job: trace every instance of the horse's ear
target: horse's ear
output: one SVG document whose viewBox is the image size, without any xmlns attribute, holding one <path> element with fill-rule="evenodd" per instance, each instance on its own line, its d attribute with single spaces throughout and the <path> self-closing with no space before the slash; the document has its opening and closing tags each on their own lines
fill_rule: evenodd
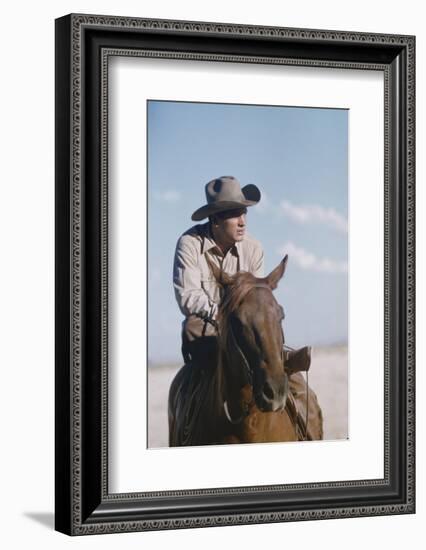
<svg viewBox="0 0 426 550">
<path fill-rule="evenodd" d="M 286 269 L 286 267 L 288 259 L 288 255 L 286 255 L 282 261 L 280 263 L 265 279 L 266 282 L 270 287 L 273 291 L 277 287 L 278 283 L 283 276 Z"/>
<path fill-rule="evenodd" d="M 209 257 L 206 253 L 205 257 L 208 265 L 212 274 L 216 280 L 220 285 L 225 286 L 231 284 L 232 280 L 233 280 L 232 277 L 225 272 L 220 269 Z"/>
</svg>

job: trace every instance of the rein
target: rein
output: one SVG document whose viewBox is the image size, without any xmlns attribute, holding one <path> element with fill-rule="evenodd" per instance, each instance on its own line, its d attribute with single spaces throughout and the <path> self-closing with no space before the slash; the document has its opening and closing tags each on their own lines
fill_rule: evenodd
<svg viewBox="0 0 426 550">
<path fill-rule="evenodd" d="M 296 431 L 300 431 L 300 436 L 302 440 L 306 440 L 310 439 L 308 427 L 309 413 L 309 378 L 308 371 L 306 371 L 306 411 L 305 418 L 298 412 L 295 400 L 289 391 L 290 400 L 288 398 L 286 407 L 288 412 L 293 419 Z M 248 285 L 240 291 L 237 297 L 232 296 L 225 298 L 223 312 L 229 316 L 241 303 L 249 292 L 254 288 L 267 288 L 271 290 L 270 286 L 264 283 L 257 283 Z M 253 386 L 253 374 L 247 359 L 239 345 L 231 324 L 228 320 L 227 327 L 227 332 L 230 336 L 234 346 L 242 360 L 246 377 L 247 383 Z M 244 403 L 244 407 L 241 416 L 236 419 L 232 419 L 229 410 L 226 399 L 223 404 L 225 414 L 229 422 L 235 425 L 241 423 L 249 413 L 249 407 L 254 401 L 254 395 L 249 403 Z M 285 366 L 284 359 L 285 348 L 289 351 L 294 351 L 294 348 L 284 345 L 281 352 L 281 362 Z M 283 335 L 283 343 L 284 341 L 284 333 Z"/>
<path fill-rule="evenodd" d="M 293 421 L 297 430 L 298 427 L 301 432 L 301 436 L 304 441 L 309 439 L 308 419 L 309 415 L 309 374 L 306 370 L 306 410 L 305 419 L 303 419 L 294 402 L 294 417 Z M 242 360 L 245 372 L 247 383 L 252 386 L 253 384 L 253 375 L 249 364 L 236 338 L 231 324 L 229 323 L 228 328 L 228 332 L 231 336 L 232 342 Z M 245 406 L 240 417 L 236 419 L 233 419 L 230 414 L 226 399 L 223 404 L 226 417 L 234 425 L 241 423 L 244 418 L 249 415 L 249 407 L 254 401 L 254 397 L 252 397 L 251 401 L 244 404 Z M 282 363 L 284 366 L 284 353 L 285 349 L 289 351 L 294 351 L 294 349 L 286 345 L 282 347 L 281 358 Z"/>
<path fill-rule="evenodd" d="M 249 363 L 236 338 L 231 323 L 228 322 L 227 329 L 227 333 L 231 335 L 232 342 L 242 360 L 245 371 L 247 383 L 253 387 L 253 375 Z M 227 419 L 233 424 L 239 424 L 249 413 L 249 407 L 255 401 L 253 396 L 249 403 L 245 403 L 245 407 L 241 416 L 237 419 L 232 419 L 229 410 L 226 399 L 224 402 L 224 409 Z M 249 291 L 255 288 L 267 288 L 271 290 L 269 286 L 263 283 L 259 283 L 257 284 L 248 286 L 238 297 L 238 300 L 234 306 L 235 308 L 239 306 Z M 284 366 L 284 345 L 281 351 L 281 364 Z M 283 332 L 282 331 L 283 342 L 285 341 Z M 306 419 L 306 434 L 307 432 L 307 417 Z M 287 349 L 292 350 L 287 346 L 285 346 Z"/>
<path fill-rule="evenodd" d="M 306 371 L 306 410 L 305 419 L 303 419 L 298 411 L 295 405 L 295 414 L 296 416 L 295 423 L 297 426 L 297 422 L 298 416 L 304 424 L 302 431 L 302 437 L 304 434 L 304 440 L 308 440 L 308 425 L 309 403 L 309 373 L 310 372 Z M 285 345 L 284 347 L 289 351 L 294 351 L 294 349 L 289 346 Z"/>
<path fill-rule="evenodd" d="M 227 322 L 227 333 L 231 335 L 232 342 L 242 360 L 244 366 L 247 382 L 251 386 L 253 386 L 253 377 L 251 368 L 235 336 L 231 323 Z M 232 419 L 228 406 L 227 401 L 224 401 L 224 409 L 227 419 L 233 424 L 239 424 L 249 413 L 249 407 L 255 401 L 253 396 L 250 402 L 246 403 L 242 415 L 237 419 Z M 258 283 L 253 285 L 248 285 L 240 294 L 234 308 L 238 307 L 248 293 L 250 291 L 254 288 L 270 288 L 266 283 Z"/>
<path fill-rule="evenodd" d="M 240 347 L 236 338 L 233 329 L 230 323 L 228 326 L 228 332 L 232 337 L 233 344 L 237 350 L 243 361 L 242 361 L 244 366 L 248 384 L 253 385 L 253 378 L 251 369 L 247 360 L 243 352 Z M 233 424 L 239 424 L 249 413 L 249 406 L 253 403 L 254 399 L 253 397 L 249 403 L 245 403 L 245 407 L 241 416 L 237 420 L 233 420 L 229 412 L 228 405 L 226 399 L 224 402 L 224 407 L 225 413 L 229 421 Z"/>
</svg>

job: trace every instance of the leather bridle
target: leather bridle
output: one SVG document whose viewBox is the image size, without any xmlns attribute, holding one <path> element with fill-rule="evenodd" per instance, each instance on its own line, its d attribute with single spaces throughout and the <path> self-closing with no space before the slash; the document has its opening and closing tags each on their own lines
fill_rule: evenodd
<svg viewBox="0 0 426 550">
<path fill-rule="evenodd" d="M 227 327 L 227 333 L 230 334 L 232 341 L 232 345 L 234 346 L 242 360 L 245 372 L 247 385 L 248 384 L 253 387 L 253 372 L 248 361 L 235 336 L 231 321 L 229 321 Z M 229 421 L 233 424 L 239 424 L 249 413 L 249 407 L 255 401 L 253 396 L 250 402 L 246 403 L 241 417 L 236 420 L 232 419 L 229 410 L 226 399 L 224 402 L 224 407 L 225 413 Z M 272 292 L 270 286 L 264 283 L 259 283 L 249 287 L 239 298 L 239 305 L 251 289 L 255 288 L 267 288 Z M 281 355 L 281 364 L 284 364 L 284 348 L 282 348 Z M 283 344 L 284 342 L 284 335 L 282 327 L 280 322 L 281 333 L 282 331 Z"/>
<path fill-rule="evenodd" d="M 253 372 L 248 361 L 235 336 L 234 331 L 232 326 L 232 322 L 228 322 L 227 331 L 231 337 L 233 346 L 234 346 L 242 360 L 246 377 L 247 384 L 253 387 Z M 309 405 L 309 380 L 308 371 L 306 371 L 306 411 L 305 420 L 301 417 L 295 405 L 295 414 L 294 423 L 300 430 L 300 424 L 302 424 L 302 436 L 306 441 L 308 438 L 308 427 Z M 244 404 L 243 413 L 238 419 L 232 419 L 228 406 L 226 399 L 223 404 L 226 417 L 233 424 L 239 424 L 249 413 L 249 407 L 254 401 L 254 395 L 250 402 Z M 254 288 L 267 288 L 272 291 L 268 284 L 260 283 L 251 286 L 240 296 L 238 305 L 241 303 L 250 290 Z M 284 350 L 294 351 L 294 349 L 284 344 L 285 341 L 283 329 L 281 323 L 280 325 L 283 341 L 283 346 L 281 352 L 281 362 L 284 366 Z"/>
</svg>

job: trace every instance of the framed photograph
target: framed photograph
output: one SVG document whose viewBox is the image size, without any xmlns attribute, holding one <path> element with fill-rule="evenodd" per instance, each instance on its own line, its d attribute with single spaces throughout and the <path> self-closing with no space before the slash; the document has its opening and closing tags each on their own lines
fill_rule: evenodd
<svg viewBox="0 0 426 550">
<path fill-rule="evenodd" d="M 415 161 L 415 37 L 406 36 L 73 14 L 56 20 L 56 530 L 74 535 L 415 513 L 414 235 Z"/>
</svg>

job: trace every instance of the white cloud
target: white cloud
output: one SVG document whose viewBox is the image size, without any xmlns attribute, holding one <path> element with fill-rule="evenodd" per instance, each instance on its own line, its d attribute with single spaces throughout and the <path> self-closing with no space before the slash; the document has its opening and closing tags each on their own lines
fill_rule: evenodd
<svg viewBox="0 0 426 550">
<path fill-rule="evenodd" d="M 181 195 L 179 192 L 172 190 L 165 190 L 167 191 L 159 192 L 155 192 L 154 195 L 155 199 L 166 202 L 171 203 L 177 202 L 181 199 Z"/>
<path fill-rule="evenodd" d="M 279 253 L 282 257 L 288 253 L 289 258 L 289 262 L 294 262 L 296 265 L 305 270 L 333 273 L 346 273 L 348 270 L 348 266 L 346 261 L 338 261 L 330 259 L 326 257 L 318 257 L 314 254 L 298 246 L 291 242 L 287 242 L 286 244 L 279 248 Z"/>
<path fill-rule="evenodd" d="M 334 208 L 325 208 L 319 205 L 297 205 L 285 200 L 280 203 L 280 208 L 283 213 L 292 219 L 302 224 L 311 223 L 321 223 L 329 226 L 343 233 L 347 233 L 348 229 L 347 219 L 339 213 Z"/>
</svg>

